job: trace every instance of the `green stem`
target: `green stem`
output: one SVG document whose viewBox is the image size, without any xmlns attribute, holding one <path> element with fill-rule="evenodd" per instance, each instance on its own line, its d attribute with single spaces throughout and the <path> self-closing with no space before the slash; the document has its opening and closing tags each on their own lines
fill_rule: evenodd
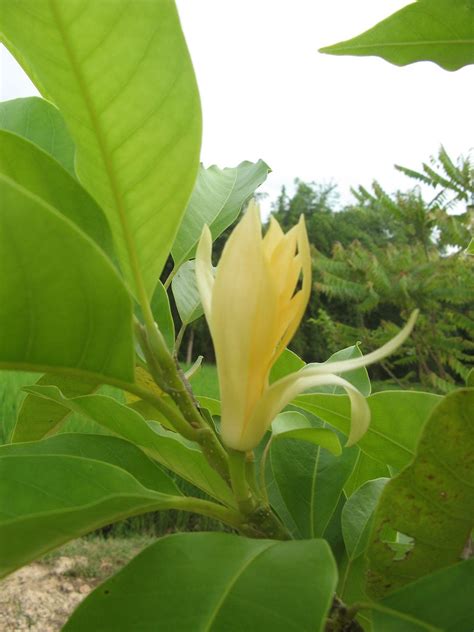
<svg viewBox="0 0 474 632">
<path fill-rule="evenodd" d="M 169 508 L 196 513 L 218 520 L 240 531 L 243 524 L 243 516 L 237 511 L 210 501 L 193 497 L 184 497 L 172 497 Z"/>
<path fill-rule="evenodd" d="M 268 505 L 269 501 L 266 485 L 266 465 L 267 459 L 271 445 L 272 436 L 268 441 L 265 447 L 260 461 L 259 468 L 259 477 L 260 489 L 264 500 Z"/>
<path fill-rule="evenodd" d="M 188 424 L 186 420 L 174 409 L 161 398 L 150 391 L 135 384 L 125 383 L 114 381 L 113 385 L 117 386 L 123 390 L 133 394 L 157 408 L 160 413 L 169 420 L 177 432 L 186 438 L 197 443 L 199 438 L 198 431 Z M 112 384 L 112 382 L 106 378 L 103 382 Z"/>
<path fill-rule="evenodd" d="M 256 472 L 255 456 L 253 451 L 247 451 L 245 457 L 245 475 L 249 485 L 252 492 L 257 498 L 261 498 L 261 491 L 258 482 Z"/>
<path fill-rule="evenodd" d="M 179 352 L 182 342 L 187 326 L 187 324 L 183 322 L 180 328 L 176 337 L 175 344 L 175 354 L 177 358 L 179 353 Z"/>
<path fill-rule="evenodd" d="M 166 279 L 163 285 L 166 290 L 168 289 L 172 281 L 178 270 L 178 269 L 175 265 L 172 270 Z"/>
<path fill-rule="evenodd" d="M 249 515 L 255 510 L 256 506 L 253 496 L 246 477 L 246 453 L 235 450 L 229 450 L 229 468 L 232 487 L 239 509 L 245 515 Z"/>
<path fill-rule="evenodd" d="M 187 432 L 192 434 L 192 439 L 200 444 L 204 454 L 210 465 L 229 483 L 230 479 L 228 465 L 228 457 L 217 436 L 209 427 L 194 404 L 193 398 L 179 374 L 179 370 L 172 356 L 166 348 L 161 360 L 156 357 L 147 333 L 138 322 L 135 327 L 137 335 L 146 358 L 151 375 L 160 388 L 170 395 L 177 405 L 181 412 L 188 428 Z M 187 435 L 179 430 L 183 437 Z"/>
</svg>

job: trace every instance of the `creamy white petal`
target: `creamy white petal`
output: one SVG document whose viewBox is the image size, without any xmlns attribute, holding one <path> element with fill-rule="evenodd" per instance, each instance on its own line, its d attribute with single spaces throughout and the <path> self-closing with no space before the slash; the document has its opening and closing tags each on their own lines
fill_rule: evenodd
<svg viewBox="0 0 474 632">
<path fill-rule="evenodd" d="M 206 224 L 203 229 L 199 243 L 197 248 L 195 269 L 198 289 L 208 324 L 211 325 L 211 313 L 212 295 L 214 284 L 214 278 L 212 268 L 212 236 L 209 228 Z"/>
<path fill-rule="evenodd" d="M 243 449 L 251 449 L 251 444 L 256 445 L 262 438 L 279 412 L 296 397 L 310 388 L 329 385 L 340 386 L 346 390 L 351 402 L 351 427 L 346 445 L 350 446 L 359 441 L 368 429 L 370 421 L 370 409 L 364 396 L 348 381 L 338 376 L 329 373 L 317 376 L 305 375 L 304 369 L 286 377 L 275 383 L 267 389 L 256 410 L 253 418 L 248 426 L 249 432 L 242 440 L 247 447 Z"/>
<path fill-rule="evenodd" d="M 415 324 L 419 310 L 414 310 L 404 328 L 393 338 L 387 343 L 378 349 L 366 355 L 353 359 L 321 364 L 309 364 L 302 370 L 311 375 L 323 375 L 329 370 L 333 373 L 342 373 L 366 366 L 375 363 L 389 355 L 405 342 L 411 333 Z"/>
<path fill-rule="evenodd" d="M 267 259 L 262 247 L 261 226 L 258 208 L 253 204 L 247 211 L 227 242 L 218 265 L 212 299 L 210 327 L 214 345 L 222 402 L 221 431 L 224 443 L 239 450 L 239 436 L 244 433 L 254 408 L 266 388 L 268 375 L 274 353 L 278 313 L 278 296 Z"/>
</svg>

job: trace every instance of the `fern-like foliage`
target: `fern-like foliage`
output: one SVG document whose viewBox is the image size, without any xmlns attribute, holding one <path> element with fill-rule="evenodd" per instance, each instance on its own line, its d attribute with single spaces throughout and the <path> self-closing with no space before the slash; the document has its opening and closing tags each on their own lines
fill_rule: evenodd
<svg viewBox="0 0 474 632">
<path fill-rule="evenodd" d="M 314 292 L 303 324 L 293 343 L 294 350 L 308 360 L 324 361 L 333 351 L 361 341 L 364 352 L 372 351 L 395 335 L 412 310 L 419 307 L 421 312 L 416 328 L 409 342 L 378 366 L 371 369 L 373 378 L 395 381 L 403 386 L 412 381 L 421 382 L 425 387 L 446 392 L 465 380 L 474 360 L 474 261 L 462 253 L 469 240 L 474 218 L 474 208 L 459 209 L 473 196 L 472 164 L 469 158 L 453 161 L 442 147 L 437 156 L 421 166 L 421 171 L 400 167 L 396 168 L 424 186 L 390 194 L 375 180 L 370 190 L 361 186 L 353 190 L 355 204 L 341 209 L 334 208 L 337 200 L 331 187 L 297 182 L 296 194 L 291 198 L 283 192 L 274 208 L 275 215 L 286 229 L 296 222 L 300 213 L 304 213 L 311 242 L 314 246 Z M 427 187 L 434 190 L 435 194 L 425 201 Z"/>
</svg>

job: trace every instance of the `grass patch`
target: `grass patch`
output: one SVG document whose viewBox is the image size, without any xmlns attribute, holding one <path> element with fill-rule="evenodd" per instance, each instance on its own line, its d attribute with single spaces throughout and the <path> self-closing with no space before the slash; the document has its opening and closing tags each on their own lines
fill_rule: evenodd
<svg viewBox="0 0 474 632">
<path fill-rule="evenodd" d="M 97 581 L 102 581 L 118 571 L 142 550 L 156 541 L 156 539 L 146 535 L 134 535 L 133 537 L 121 538 L 87 537 L 75 540 L 54 551 L 49 553 L 38 562 L 51 568 L 58 563 L 59 558 L 65 557 L 70 559 L 70 562 L 61 573 L 65 577 L 80 578 Z"/>
</svg>

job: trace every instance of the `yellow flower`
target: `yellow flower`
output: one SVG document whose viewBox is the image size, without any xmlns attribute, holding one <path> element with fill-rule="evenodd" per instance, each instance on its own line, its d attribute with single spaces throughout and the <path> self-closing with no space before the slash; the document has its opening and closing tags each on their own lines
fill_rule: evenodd
<svg viewBox="0 0 474 632">
<path fill-rule="evenodd" d="M 212 238 L 208 226 L 204 227 L 196 255 L 196 274 L 199 291 L 215 349 L 222 404 L 221 429 L 223 442 L 230 448 L 245 451 L 256 447 L 276 416 L 295 396 L 313 386 L 330 384 L 344 387 L 351 399 L 352 411 L 352 424 L 348 444 L 357 442 L 369 426 L 370 414 L 365 398 L 347 381 L 335 374 L 350 370 L 374 362 L 387 355 L 403 342 L 413 327 L 416 314 L 412 315 L 408 324 L 395 338 L 376 352 L 356 359 L 320 365 L 310 365 L 269 385 L 270 369 L 290 341 L 299 325 L 309 299 L 311 287 L 311 255 L 303 216 L 288 233 L 284 234 L 276 220 L 272 217 L 266 234 L 262 239 L 259 207 L 252 201 L 243 218 L 234 230 L 226 244 L 214 276 L 211 260 L 212 250 Z"/>
</svg>

